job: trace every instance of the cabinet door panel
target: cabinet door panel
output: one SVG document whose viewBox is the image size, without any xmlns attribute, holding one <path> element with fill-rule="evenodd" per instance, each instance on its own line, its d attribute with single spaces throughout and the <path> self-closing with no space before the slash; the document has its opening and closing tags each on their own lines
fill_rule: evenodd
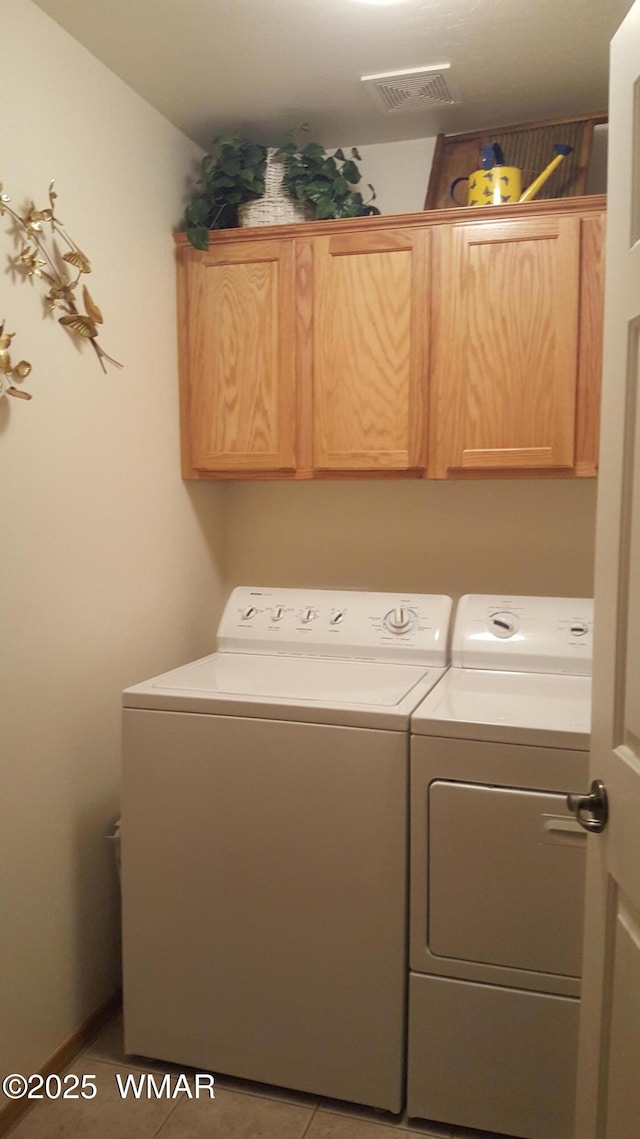
<svg viewBox="0 0 640 1139">
<path fill-rule="evenodd" d="M 435 474 L 444 477 L 449 470 L 482 470 L 572 469 L 575 459 L 577 350 L 579 287 L 580 223 L 578 217 L 528 219 L 448 227 L 440 233 L 437 283 L 441 288 L 434 338 L 434 381 L 437 425 Z"/>
<path fill-rule="evenodd" d="M 424 465 L 425 416 L 423 391 L 426 381 L 428 318 L 426 264 L 427 230 L 344 234 L 314 240 L 314 360 L 313 385 L 314 431 L 314 468 L 320 470 L 419 471 Z"/>
<path fill-rule="evenodd" d="M 604 268 L 605 218 L 603 214 L 584 217 L 581 221 L 580 316 L 579 330 L 576 453 L 576 474 L 590 476 L 597 475 L 599 439 L 599 421 L 603 352 Z"/>
<path fill-rule="evenodd" d="M 189 415 L 192 444 L 192 464 L 196 469 L 206 471 L 294 470 L 295 393 L 293 248 L 290 242 L 257 242 L 216 250 L 215 246 L 192 267 L 189 283 L 190 338 L 189 349 L 190 362 Z"/>
</svg>

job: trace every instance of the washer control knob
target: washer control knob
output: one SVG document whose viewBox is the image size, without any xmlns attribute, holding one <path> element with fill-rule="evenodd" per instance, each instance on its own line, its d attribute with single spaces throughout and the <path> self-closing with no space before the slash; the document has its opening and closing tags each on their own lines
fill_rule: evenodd
<svg viewBox="0 0 640 1139">
<path fill-rule="evenodd" d="M 403 606 L 390 610 L 383 619 L 383 623 L 386 629 L 395 634 L 402 634 L 411 630 L 415 623 L 415 614 L 409 609 Z"/>
<path fill-rule="evenodd" d="M 243 610 L 241 614 L 243 620 L 250 620 L 257 615 L 257 611 L 256 607 L 250 605 Z"/>
<path fill-rule="evenodd" d="M 307 624 L 314 620 L 317 616 L 316 612 L 312 607 L 308 607 L 303 609 L 301 613 L 301 619 L 302 623 Z"/>
<path fill-rule="evenodd" d="M 507 611 L 493 613 L 489 618 L 488 626 L 493 635 L 501 639 L 507 639 L 511 637 L 518 631 L 519 625 L 517 619 L 514 614 Z"/>
<path fill-rule="evenodd" d="M 271 614 L 273 622 L 279 622 L 283 618 L 285 614 L 285 610 L 284 606 L 278 606 L 273 609 Z"/>
<path fill-rule="evenodd" d="M 571 624 L 570 631 L 573 637 L 581 637 L 587 635 L 589 631 L 589 626 L 586 622 L 578 621 Z"/>
<path fill-rule="evenodd" d="M 339 625 L 344 619 L 345 614 L 344 610 L 334 610 L 329 617 L 329 621 L 330 625 L 335 626 Z"/>
</svg>

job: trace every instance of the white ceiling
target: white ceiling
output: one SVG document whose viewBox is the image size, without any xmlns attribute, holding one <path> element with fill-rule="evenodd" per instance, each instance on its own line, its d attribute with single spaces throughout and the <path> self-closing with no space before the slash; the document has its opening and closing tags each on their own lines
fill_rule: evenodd
<svg viewBox="0 0 640 1139">
<path fill-rule="evenodd" d="M 41 8 L 192 139 L 206 148 L 214 135 L 231 129 L 265 143 L 280 141 L 282 132 L 308 121 L 311 137 L 327 146 L 361 144 L 428 136 L 606 109 L 609 41 L 631 4 L 631 0 L 409 0 L 384 6 L 377 0 L 107 0 L 35 0 Z M 360 75 L 449 63 L 451 76 L 461 90 L 464 104 L 409 114 L 388 114 L 378 110 L 360 83 Z"/>
</svg>

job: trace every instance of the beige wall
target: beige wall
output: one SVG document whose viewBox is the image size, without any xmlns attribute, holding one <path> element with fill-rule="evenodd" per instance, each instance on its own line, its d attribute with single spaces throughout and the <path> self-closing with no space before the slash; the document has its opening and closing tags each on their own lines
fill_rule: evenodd
<svg viewBox="0 0 640 1139">
<path fill-rule="evenodd" d="M 235 483 L 227 487 L 227 573 L 230 584 L 248 584 L 442 592 L 457 597 L 467 592 L 505 592 L 591 597 L 593 588 L 595 480 L 433 482 L 356 480 L 347 482 L 285 483 Z"/>
<path fill-rule="evenodd" d="M 368 183 L 372 184 L 376 193 L 375 204 L 383 214 L 399 214 L 423 210 L 436 140 L 434 136 L 426 138 L 379 144 L 370 144 L 357 147 L 362 160 L 359 164 L 362 176 L 361 190 L 365 199 L 369 198 Z M 344 143 L 345 152 L 350 148 Z"/>
<path fill-rule="evenodd" d="M 1 751 L 0 836 L 0 1073 L 34 1071 L 117 985 L 119 937 L 115 875 L 103 833 L 118 809 L 120 693 L 124 686 L 207 651 L 212 646 L 220 605 L 218 486 L 186 487 L 179 478 L 174 285 L 171 228 L 180 218 L 185 177 L 199 155 L 195 147 L 27 0 L 2 0 L 3 117 L 0 178 L 18 208 L 32 196 L 42 207 L 50 178 L 56 178 L 60 217 L 94 263 L 89 286 L 106 319 L 101 343 L 126 366 L 103 377 L 92 351 L 80 351 L 59 326 L 44 316 L 41 284 L 14 282 L 8 270 L 10 219 L 0 218 L 0 316 L 16 334 L 14 362 L 24 356 L 33 363 L 32 403 L 0 400 L 0 475 L 2 491 L 0 622 Z"/>
</svg>

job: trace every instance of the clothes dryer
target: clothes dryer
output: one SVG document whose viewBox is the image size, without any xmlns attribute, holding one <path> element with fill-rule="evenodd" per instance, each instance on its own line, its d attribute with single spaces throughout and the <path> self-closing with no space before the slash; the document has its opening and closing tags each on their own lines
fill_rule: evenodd
<svg viewBox="0 0 640 1139">
<path fill-rule="evenodd" d="M 411 844 L 408 1114 L 530 1139 L 572 1139 L 583 917 L 586 835 L 566 808 L 566 793 L 584 788 L 588 769 L 593 612 L 591 600 L 473 595 L 461 599 L 456 616 L 450 670 L 412 716 L 411 769 Z"/>
<path fill-rule="evenodd" d="M 125 1047 L 130 1052 L 399 1112 L 403 1102 L 406 1023 L 406 937 L 409 715 L 446 671 L 451 599 L 441 596 L 279 589 L 238 588 L 231 595 L 219 627 L 217 653 L 124 692 L 122 855 Z"/>
</svg>

